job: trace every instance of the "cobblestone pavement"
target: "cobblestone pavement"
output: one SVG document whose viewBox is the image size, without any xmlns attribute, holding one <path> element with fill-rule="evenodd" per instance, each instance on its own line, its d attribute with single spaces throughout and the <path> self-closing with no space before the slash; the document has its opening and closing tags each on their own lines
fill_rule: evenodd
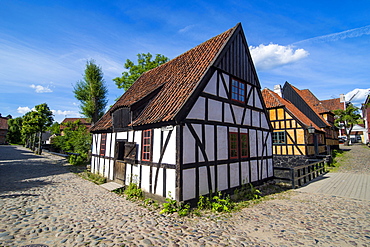
<svg viewBox="0 0 370 247">
<path fill-rule="evenodd" d="M 0 246 L 24 246 L 34 244 L 43 244 L 49 246 L 370 246 L 370 202 L 294 191 L 290 191 L 274 196 L 275 200 L 268 200 L 230 215 L 210 215 L 201 217 L 185 218 L 170 216 L 164 216 L 137 205 L 69 172 L 63 163 L 63 159 L 46 154 L 42 156 L 34 155 L 22 147 L 0 146 Z"/>
<path fill-rule="evenodd" d="M 359 144 L 355 144 L 351 146 L 348 146 L 340 145 L 340 149 L 344 151 L 344 155 L 342 157 L 338 157 L 338 159 L 341 164 L 341 165 L 338 170 L 338 172 L 345 172 L 366 174 L 370 174 L 370 148 L 365 145 Z"/>
</svg>

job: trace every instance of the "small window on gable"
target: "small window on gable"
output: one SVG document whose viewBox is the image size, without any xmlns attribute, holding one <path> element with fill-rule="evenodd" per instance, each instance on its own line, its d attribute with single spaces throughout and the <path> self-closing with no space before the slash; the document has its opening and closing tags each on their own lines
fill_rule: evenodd
<svg viewBox="0 0 370 247">
<path fill-rule="evenodd" d="M 231 81 L 231 99 L 240 102 L 245 103 L 245 99 L 246 91 L 245 83 L 244 83 L 232 78 Z"/>
<path fill-rule="evenodd" d="M 101 134 L 100 150 L 100 156 L 105 156 L 106 146 L 106 138 L 107 134 L 106 133 L 102 133 L 104 134 Z"/>
<path fill-rule="evenodd" d="M 272 134 L 273 144 L 285 144 L 286 142 L 286 135 L 285 131 L 282 131 L 278 132 L 273 132 Z"/>
<path fill-rule="evenodd" d="M 144 130 L 143 132 L 142 149 L 142 160 L 145 161 L 150 161 L 151 155 L 151 149 L 152 135 L 152 131 L 150 130 Z"/>
</svg>

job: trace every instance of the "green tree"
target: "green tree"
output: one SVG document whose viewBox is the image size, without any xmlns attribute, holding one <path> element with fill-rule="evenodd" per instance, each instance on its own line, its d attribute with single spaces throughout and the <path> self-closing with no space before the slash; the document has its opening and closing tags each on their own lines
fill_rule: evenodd
<svg viewBox="0 0 370 247">
<path fill-rule="evenodd" d="M 69 163 L 74 164 L 82 164 L 87 161 L 88 157 L 88 153 L 90 149 L 91 145 L 91 135 L 87 129 L 85 125 L 81 124 L 80 120 L 73 122 L 69 122 L 65 123 L 66 128 L 63 129 L 63 136 L 57 136 L 52 139 L 52 145 L 58 149 L 65 152 L 78 153 L 78 156 L 74 155 L 70 155 Z"/>
<path fill-rule="evenodd" d="M 14 144 L 22 144 L 22 136 L 21 132 L 22 128 L 22 117 L 18 117 L 13 119 L 12 118 L 8 119 L 8 128 L 7 137 L 6 137 L 8 142 Z"/>
<path fill-rule="evenodd" d="M 101 67 L 97 66 L 94 60 L 89 60 L 86 64 L 84 79 L 80 81 L 78 81 L 74 87 L 74 93 L 76 98 L 81 102 L 80 109 L 82 114 L 91 120 L 93 124 L 97 122 L 103 115 L 108 102 L 107 97 L 108 91 L 103 78 L 103 73 Z"/>
<path fill-rule="evenodd" d="M 51 134 L 60 134 L 60 124 L 58 122 L 54 122 L 47 130 L 51 132 Z"/>
<path fill-rule="evenodd" d="M 113 79 L 118 87 L 118 88 L 122 88 L 126 91 L 143 73 L 169 61 L 169 58 L 165 57 L 165 56 L 160 54 L 156 54 L 155 58 L 152 62 L 152 59 L 153 55 L 149 53 L 145 54 L 146 53 L 140 53 L 142 54 L 137 54 L 138 59 L 138 63 L 136 66 L 131 60 L 127 59 L 125 64 L 124 65 L 125 69 L 126 69 L 130 70 L 128 72 L 126 71 L 122 73 L 122 77 L 118 77 Z"/>
<path fill-rule="evenodd" d="M 35 116 L 36 118 L 36 126 L 39 136 L 37 154 L 41 154 L 41 145 L 42 133 L 46 131 L 48 127 L 50 127 L 52 124 L 54 119 L 53 118 L 53 114 L 51 110 L 49 108 L 46 103 L 42 103 L 44 104 L 37 105 L 35 106 L 36 112 Z"/>
<path fill-rule="evenodd" d="M 22 118 L 22 129 L 21 131 L 22 137 L 26 147 L 31 148 L 33 151 L 34 149 L 35 139 L 35 135 L 37 131 L 37 126 L 35 114 L 37 114 L 33 111 L 29 111 L 31 112 L 27 112 Z"/>
<path fill-rule="evenodd" d="M 344 127 L 345 131 L 345 134 L 347 138 L 345 145 L 349 145 L 350 143 L 350 134 L 353 128 L 353 126 L 357 124 L 357 121 L 362 117 L 359 113 L 359 108 L 351 104 L 347 106 L 345 110 L 337 109 L 339 110 L 334 110 L 333 112 L 335 115 L 335 125 L 339 128 Z"/>
</svg>

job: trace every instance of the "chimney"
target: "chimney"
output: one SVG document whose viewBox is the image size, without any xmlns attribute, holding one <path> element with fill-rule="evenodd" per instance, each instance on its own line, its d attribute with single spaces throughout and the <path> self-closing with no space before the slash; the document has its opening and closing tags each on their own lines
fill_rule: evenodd
<svg viewBox="0 0 370 247">
<path fill-rule="evenodd" d="M 277 84 L 279 85 L 274 85 L 274 92 L 277 93 L 281 98 L 282 96 L 282 89 L 281 85 Z"/>
<path fill-rule="evenodd" d="M 345 101 L 345 95 L 344 94 L 340 94 L 340 103 L 346 102 Z"/>
</svg>

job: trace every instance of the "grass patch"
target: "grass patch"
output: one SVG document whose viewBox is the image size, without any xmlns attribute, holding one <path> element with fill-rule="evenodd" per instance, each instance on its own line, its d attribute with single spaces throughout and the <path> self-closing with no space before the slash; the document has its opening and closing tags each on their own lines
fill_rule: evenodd
<svg viewBox="0 0 370 247">
<path fill-rule="evenodd" d="M 85 179 L 94 183 L 98 185 L 100 185 L 106 183 L 106 178 L 98 174 L 92 173 L 86 170 L 84 171 L 76 174 L 78 175 L 84 179 Z"/>
</svg>

